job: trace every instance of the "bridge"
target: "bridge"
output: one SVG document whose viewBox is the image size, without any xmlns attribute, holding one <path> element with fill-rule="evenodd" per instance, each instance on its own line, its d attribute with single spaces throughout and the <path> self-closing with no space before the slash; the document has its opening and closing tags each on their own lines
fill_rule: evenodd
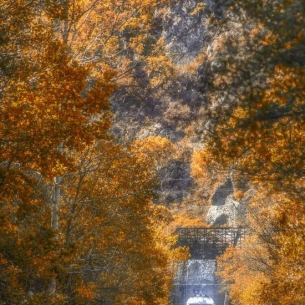
<svg viewBox="0 0 305 305">
<path fill-rule="evenodd" d="M 223 227 L 219 228 L 193 227 L 189 227 L 187 228 L 179 228 L 175 231 L 178 236 L 177 246 L 187 246 L 191 255 L 191 259 L 214 259 L 218 256 L 224 253 L 227 247 L 231 246 L 240 247 L 243 239 L 246 233 L 246 229 L 242 227 Z"/>
<path fill-rule="evenodd" d="M 191 257 L 188 261 L 182 263 L 177 273 L 173 284 L 172 301 L 174 305 L 185 305 L 188 298 L 193 295 L 193 291 L 196 290 L 213 298 L 216 305 L 224 305 L 225 293 L 221 290 L 222 286 L 215 274 L 217 268 L 216 257 L 224 253 L 229 246 L 241 247 L 244 238 L 247 232 L 246 228 L 240 227 L 214 227 L 210 228 L 204 227 L 188 227 L 186 228 L 178 228 L 175 233 L 178 235 L 177 246 L 188 246 Z"/>
</svg>

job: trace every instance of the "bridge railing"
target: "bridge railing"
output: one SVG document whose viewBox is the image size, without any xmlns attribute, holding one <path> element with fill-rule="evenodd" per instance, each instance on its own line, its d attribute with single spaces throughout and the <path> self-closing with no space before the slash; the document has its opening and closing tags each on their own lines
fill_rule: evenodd
<svg viewBox="0 0 305 305">
<path fill-rule="evenodd" d="M 192 258 L 203 259 L 215 259 L 219 255 L 223 254 L 227 247 L 232 246 L 241 246 L 243 240 L 246 234 L 246 229 L 242 227 L 229 227 L 217 228 L 195 227 L 190 227 L 186 228 L 179 228 L 175 231 L 178 236 L 177 246 L 188 246 Z"/>
</svg>

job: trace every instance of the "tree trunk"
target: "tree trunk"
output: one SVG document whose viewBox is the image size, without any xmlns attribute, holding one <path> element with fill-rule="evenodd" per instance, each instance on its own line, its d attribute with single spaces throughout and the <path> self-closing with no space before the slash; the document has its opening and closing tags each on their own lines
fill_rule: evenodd
<svg viewBox="0 0 305 305">
<path fill-rule="evenodd" d="M 57 175 L 54 179 L 54 190 L 52 207 L 51 222 L 51 227 L 54 231 L 58 231 L 59 227 L 59 210 L 61 195 L 61 189 L 62 177 L 58 176 Z M 52 279 L 51 277 L 51 282 L 49 288 L 49 293 L 50 295 L 54 295 L 56 294 L 57 282 L 56 284 L 56 279 L 55 275 Z M 61 154 L 63 151 L 63 143 L 61 143 L 58 148 L 58 150 Z M 58 239 L 58 236 L 56 232 L 55 239 Z"/>
</svg>

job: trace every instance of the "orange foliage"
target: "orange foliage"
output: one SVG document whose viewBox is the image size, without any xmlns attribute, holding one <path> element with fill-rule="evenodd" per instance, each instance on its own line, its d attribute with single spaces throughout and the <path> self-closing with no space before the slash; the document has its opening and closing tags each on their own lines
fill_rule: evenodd
<svg viewBox="0 0 305 305">
<path fill-rule="evenodd" d="M 249 179 L 258 193 L 249 208 L 246 224 L 251 230 L 252 235 L 248 237 L 242 249 L 232 249 L 220 261 L 222 277 L 229 283 L 234 304 L 248 305 L 253 304 L 303 304 L 305 299 L 304 288 L 301 283 L 304 279 L 304 258 L 300 255 L 304 250 L 304 189 L 303 185 L 305 161 L 304 154 L 305 145 L 304 138 L 305 117 L 304 106 L 305 95 L 304 78 L 304 1 L 297 0 L 293 1 L 236 1 L 224 14 L 235 14 L 236 21 L 245 29 L 242 40 L 244 49 L 232 49 L 237 53 L 227 59 L 221 50 L 217 51 L 213 58 L 221 58 L 223 65 L 212 80 L 213 89 L 210 95 L 212 102 L 210 112 L 216 120 L 212 122 L 203 150 L 194 155 L 195 166 L 193 173 L 201 177 L 216 170 L 226 170 L 241 178 Z M 224 40 L 224 50 L 234 45 L 228 40 Z"/>
<path fill-rule="evenodd" d="M 150 29 L 154 10 L 161 1 L 84 1 L 29 0 L 19 1 L 5 0 L 0 3 L 1 36 L 0 81 L 1 116 L 0 129 L 0 227 L 2 232 L 0 240 L 0 294 L 1 304 L 93 304 L 110 300 L 156 305 L 166 304 L 169 295 L 174 263 L 183 256 L 178 249 L 171 249 L 175 238 L 165 233 L 164 228 L 168 221 L 168 212 L 153 205 L 156 181 L 153 166 L 159 163 L 159 158 L 168 157 L 174 150 L 171 143 L 161 138 L 151 138 L 133 143 L 130 147 L 122 147 L 115 144 L 108 131 L 111 125 L 109 99 L 117 87 L 118 79 L 125 77 L 134 68 L 135 56 L 144 56 L 150 44 L 147 35 Z M 54 176 L 63 176 L 55 182 L 61 193 L 55 209 Z M 151 63 L 162 64 L 165 60 L 164 56 L 159 58 L 157 49 Z M 51 217 L 58 216 L 58 226 L 50 226 Z"/>
</svg>

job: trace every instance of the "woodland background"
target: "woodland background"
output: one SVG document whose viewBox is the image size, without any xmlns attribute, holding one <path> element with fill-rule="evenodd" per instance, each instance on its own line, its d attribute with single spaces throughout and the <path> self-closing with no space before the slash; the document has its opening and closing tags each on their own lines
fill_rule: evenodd
<svg viewBox="0 0 305 305">
<path fill-rule="evenodd" d="M 169 304 L 172 280 L 179 262 L 188 258 L 187 250 L 175 247 L 175 228 L 179 226 L 215 226 L 238 225 L 247 227 L 249 232 L 242 249 L 230 249 L 218 260 L 219 274 L 228 286 L 233 304 L 305 304 L 304 276 L 305 222 L 304 195 L 304 157 L 305 3 L 301 0 L 249 0 L 245 1 L 153 0 L 3 0 L 0 4 L 0 113 L 1 117 L 0 128 L 0 305 L 39 304 Z M 230 199 L 239 204 L 238 215 L 210 220 L 207 215 L 219 189 L 229 189 Z"/>
</svg>

